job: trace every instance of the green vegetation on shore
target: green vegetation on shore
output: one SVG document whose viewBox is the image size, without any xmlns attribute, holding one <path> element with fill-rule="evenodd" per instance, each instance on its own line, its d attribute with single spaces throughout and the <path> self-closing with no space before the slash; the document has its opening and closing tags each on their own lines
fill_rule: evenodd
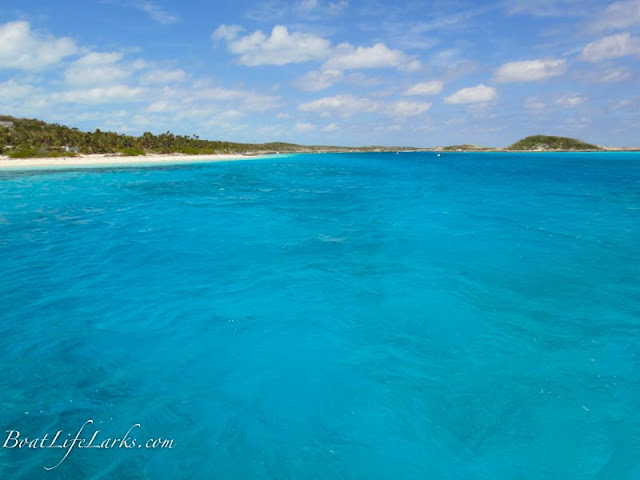
<svg viewBox="0 0 640 480">
<path fill-rule="evenodd" d="M 535 135 L 533 136 L 529 136 L 509 146 L 507 150 L 566 150 L 570 151 L 577 150 L 602 150 L 599 146 L 587 143 L 580 140 L 566 137 L 539 135 Z"/>
<path fill-rule="evenodd" d="M 150 154 L 166 154 L 179 153 L 192 155 L 201 154 L 258 154 L 281 153 L 318 152 L 380 151 L 416 150 L 408 147 L 369 147 L 357 148 L 333 146 L 305 146 L 280 142 L 254 144 L 204 140 L 197 135 L 189 136 L 175 135 L 169 131 L 158 135 L 147 132 L 140 136 L 134 136 L 102 131 L 97 129 L 93 132 L 85 132 L 59 124 L 51 124 L 35 119 L 21 119 L 0 114 L 0 154 L 13 158 L 74 156 L 78 153 L 83 154 L 120 154 L 130 156 Z"/>
<path fill-rule="evenodd" d="M 68 152 L 63 150 L 43 150 L 31 147 L 21 147 L 16 149 L 12 149 L 7 152 L 6 153 L 8 157 L 17 159 L 24 158 L 51 157 L 73 157 L 77 156 L 77 153 L 72 151 Z"/>
<path fill-rule="evenodd" d="M 235 153 L 250 151 L 286 149 L 286 144 L 275 144 L 254 145 L 220 141 L 201 140 L 197 135 L 191 136 L 175 135 L 169 132 L 157 135 L 147 132 L 138 137 L 110 132 L 104 132 L 98 129 L 93 132 L 83 132 L 78 129 L 56 124 L 50 124 L 36 119 L 20 119 L 8 116 L 0 116 L 0 153 L 15 158 L 46 156 L 71 156 L 77 153 L 120 153 L 124 155 L 143 155 L 147 153 L 175 153 L 198 154 Z"/>
<path fill-rule="evenodd" d="M 157 135 L 147 132 L 140 136 L 134 136 L 102 131 L 97 129 L 93 132 L 85 132 L 59 124 L 51 124 L 35 119 L 22 119 L 0 114 L 0 155 L 6 155 L 13 158 L 52 157 L 75 156 L 79 154 L 119 154 L 127 156 L 136 156 L 150 154 L 242 154 L 246 155 L 259 154 L 286 153 L 363 152 L 427 151 L 431 150 L 472 152 L 493 151 L 602 151 L 601 147 L 572 138 L 540 135 L 529 136 L 505 148 L 495 148 L 466 144 L 455 145 L 433 148 L 421 148 L 390 146 L 347 147 L 333 146 L 306 146 L 288 143 L 276 142 L 257 144 L 204 140 L 197 135 L 190 136 L 176 135 L 168 131 Z"/>
</svg>

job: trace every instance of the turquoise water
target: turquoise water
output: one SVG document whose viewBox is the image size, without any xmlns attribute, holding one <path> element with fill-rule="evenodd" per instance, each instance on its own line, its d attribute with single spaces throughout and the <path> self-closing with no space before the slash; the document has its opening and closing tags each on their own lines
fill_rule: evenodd
<svg viewBox="0 0 640 480">
<path fill-rule="evenodd" d="M 138 442 L 157 437 L 174 440 L 173 448 L 76 448 L 52 471 L 65 452 L 51 448 L 0 448 L 0 479 L 113 479 L 629 479 L 640 478 L 640 183 L 640 154 L 411 154 L 306 155 L 214 164 L 59 171 L 0 172 L 0 432 L 19 431 L 21 436 L 73 435 L 90 418 L 85 437 L 120 438 L 133 424 Z"/>
</svg>

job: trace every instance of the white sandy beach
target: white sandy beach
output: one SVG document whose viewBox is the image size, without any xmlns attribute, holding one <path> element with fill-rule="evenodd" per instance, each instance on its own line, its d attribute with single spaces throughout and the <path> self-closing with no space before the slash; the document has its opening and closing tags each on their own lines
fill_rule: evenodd
<svg viewBox="0 0 640 480">
<path fill-rule="evenodd" d="M 0 169 L 22 169 L 68 167 L 100 167 L 133 165 L 137 166 L 169 164 L 196 163 L 242 160 L 263 158 L 267 155 L 218 154 L 214 155 L 158 154 L 142 156 L 124 156 L 109 154 L 91 154 L 87 155 L 79 155 L 75 157 L 53 157 L 14 159 L 4 156 L 0 156 Z"/>
</svg>

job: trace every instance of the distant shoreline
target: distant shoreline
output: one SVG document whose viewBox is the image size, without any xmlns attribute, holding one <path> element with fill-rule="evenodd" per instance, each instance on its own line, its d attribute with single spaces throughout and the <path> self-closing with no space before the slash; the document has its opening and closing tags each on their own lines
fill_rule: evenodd
<svg viewBox="0 0 640 480">
<path fill-rule="evenodd" d="M 38 157 L 14 159 L 4 156 L 0 156 L 0 170 L 18 170 L 60 168 L 78 168 L 132 166 L 172 165 L 260 159 L 280 155 L 312 154 L 323 153 L 395 153 L 396 149 L 365 149 L 333 150 L 321 151 L 315 150 L 295 152 L 262 152 L 238 154 L 152 154 L 137 156 L 129 156 L 114 154 L 80 154 L 76 156 L 62 157 Z M 619 152 L 640 152 L 640 149 L 626 148 L 610 148 L 599 150 L 510 150 L 503 148 L 495 148 L 456 150 L 444 150 L 440 147 L 435 148 L 397 149 L 399 153 L 431 152 L 440 154 L 459 153 L 596 153 Z"/>
<path fill-rule="evenodd" d="M 334 145 L 303 145 L 277 141 L 265 143 L 241 143 L 217 140 L 205 140 L 196 135 L 175 135 L 168 131 L 161 134 L 146 132 L 140 136 L 127 135 L 108 131 L 83 132 L 65 125 L 51 124 L 35 119 L 18 118 L 7 115 L 0 115 L 0 154 L 0 168 L 42 168 L 119 165 L 149 165 L 163 163 L 184 163 L 188 162 L 236 160 L 259 156 L 287 154 L 388 152 L 392 153 L 407 152 L 496 152 L 617 152 L 640 151 L 640 146 L 630 147 L 607 146 L 585 142 L 575 138 L 538 134 L 525 137 L 507 146 L 500 147 L 466 143 L 424 147 L 393 145 L 364 145 L 353 147 Z"/>
<path fill-rule="evenodd" d="M 4 156 L 0 156 L 0 170 L 58 168 L 83 167 L 139 166 L 167 165 L 245 160 L 258 159 L 267 157 L 269 155 L 218 154 L 189 155 L 185 154 L 155 154 L 140 156 L 127 156 L 111 154 L 88 154 L 66 157 L 39 157 L 14 159 Z"/>
</svg>

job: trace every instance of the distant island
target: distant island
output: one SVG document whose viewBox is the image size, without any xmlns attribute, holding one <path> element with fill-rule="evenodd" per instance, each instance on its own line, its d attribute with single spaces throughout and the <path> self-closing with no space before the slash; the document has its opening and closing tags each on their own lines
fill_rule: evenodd
<svg viewBox="0 0 640 480">
<path fill-rule="evenodd" d="M 470 152 L 487 151 L 526 151 L 533 152 L 556 151 L 631 151 L 640 150 L 640 148 L 624 147 L 605 147 L 585 142 L 581 140 L 567 137 L 540 135 L 528 136 L 516 142 L 505 148 L 480 146 L 471 144 L 455 145 L 437 148 L 437 150 L 446 151 L 466 151 Z"/>
<path fill-rule="evenodd" d="M 534 135 L 522 139 L 508 147 L 509 150 L 532 150 L 536 151 L 553 150 L 574 151 L 597 150 L 602 150 L 602 147 L 584 142 L 580 140 L 571 138 L 554 136 Z"/>
<path fill-rule="evenodd" d="M 0 154 L 12 158 L 63 157 L 72 157 L 81 154 L 112 154 L 126 156 L 135 156 L 153 154 L 211 155 L 220 154 L 259 155 L 281 153 L 379 152 L 420 151 L 463 151 L 468 152 L 493 151 L 572 151 L 639 150 L 635 148 L 604 147 L 565 137 L 537 135 L 527 137 L 505 148 L 487 147 L 465 144 L 440 147 L 424 148 L 393 146 L 372 146 L 354 147 L 332 146 L 309 146 L 278 142 L 255 144 L 200 139 L 198 135 L 175 135 L 168 131 L 161 134 L 146 132 L 139 136 L 134 136 L 102 131 L 98 128 L 93 132 L 85 132 L 63 125 L 47 123 L 41 120 L 17 118 L 6 115 L 0 115 Z"/>
</svg>

